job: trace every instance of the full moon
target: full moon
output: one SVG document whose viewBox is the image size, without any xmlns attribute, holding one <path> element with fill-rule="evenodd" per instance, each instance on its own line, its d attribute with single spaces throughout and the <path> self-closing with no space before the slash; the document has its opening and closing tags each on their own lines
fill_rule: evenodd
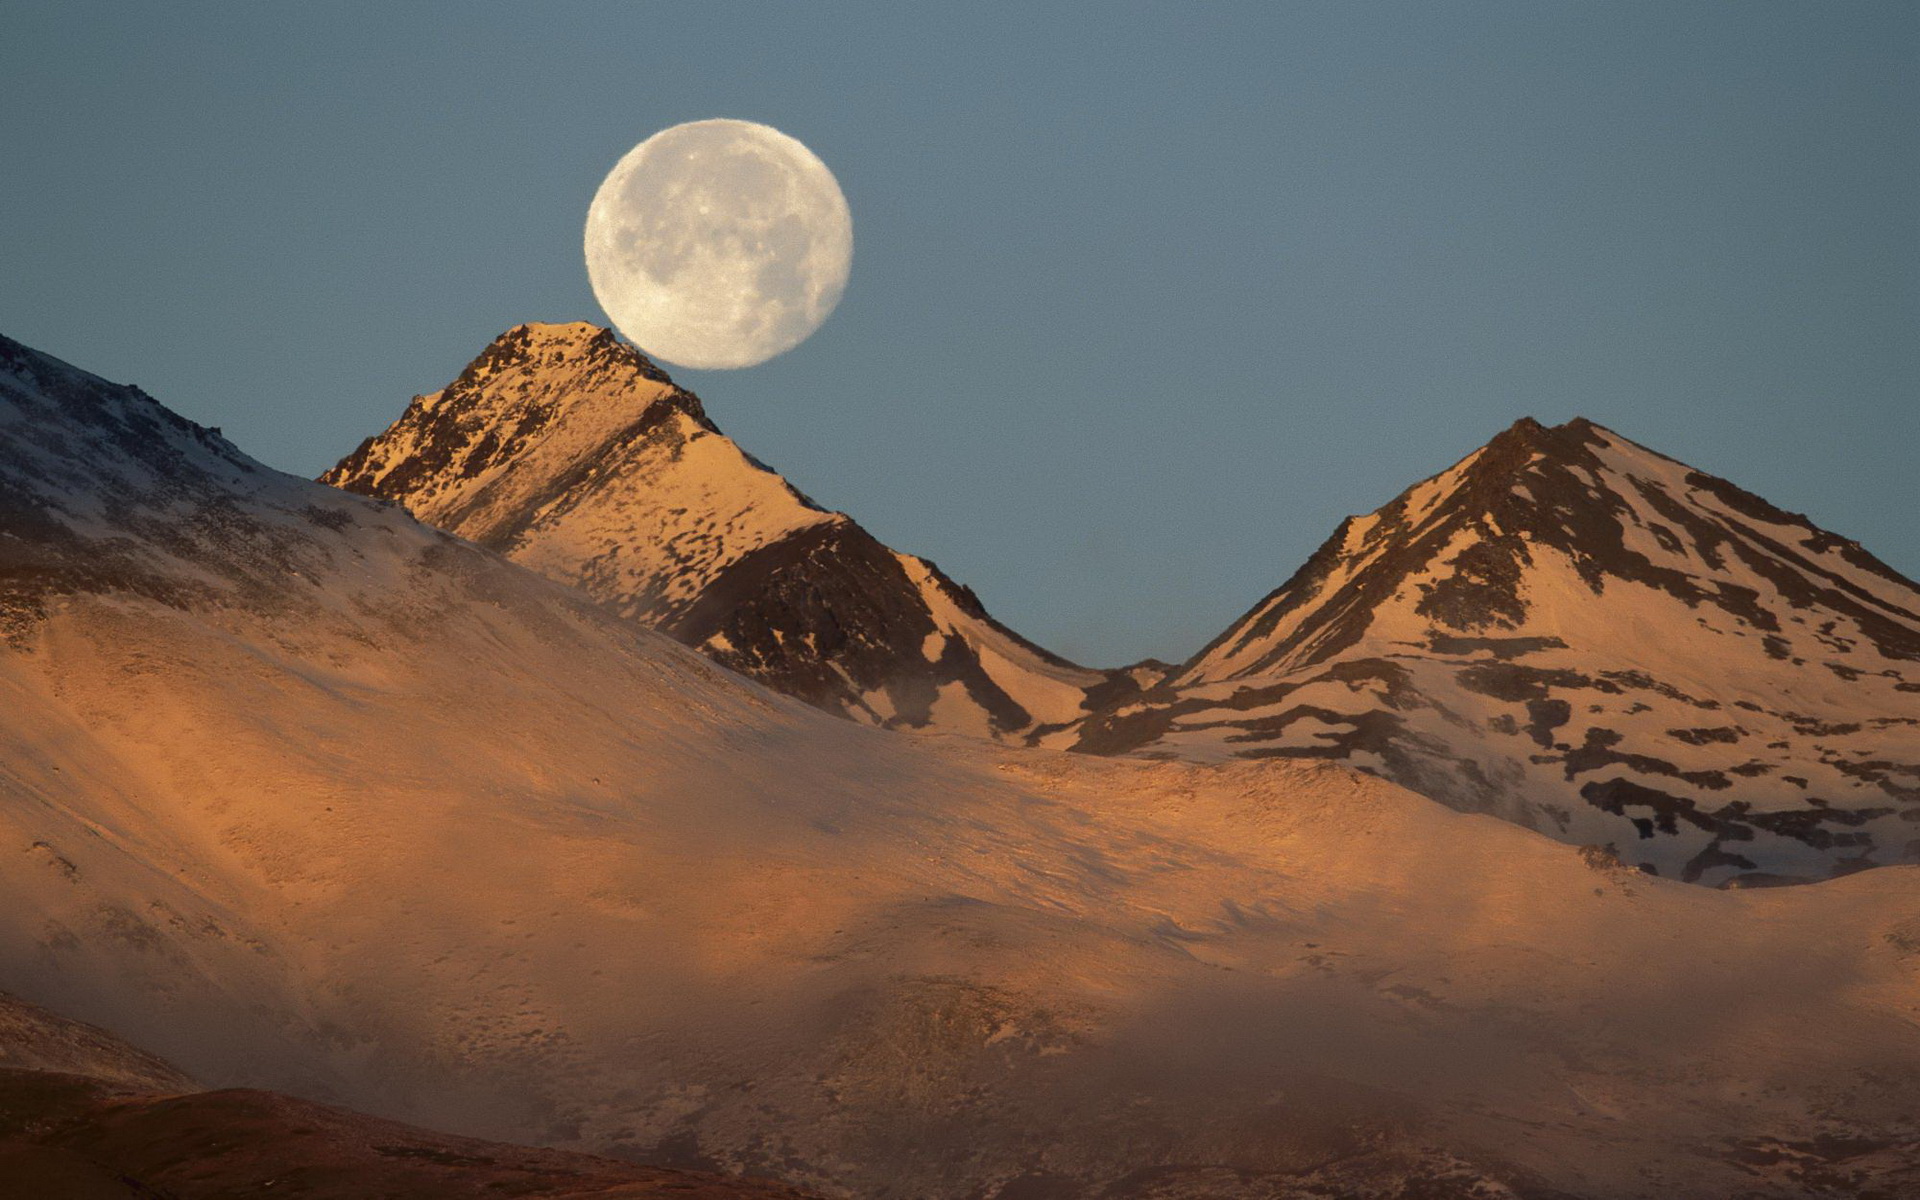
<svg viewBox="0 0 1920 1200">
<path fill-rule="evenodd" d="M 648 354 L 680 366 L 703 369 L 751 367 L 793 348 L 812 334 L 834 310 L 846 286 L 852 259 L 852 226 L 848 206 L 832 171 L 801 142 L 761 123 L 716 118 L 674 126 L 643 140 L 613 167 L 591 202 L 585 229 L 585 258 L 595 297 L 618 329 Z"/>
</svg>

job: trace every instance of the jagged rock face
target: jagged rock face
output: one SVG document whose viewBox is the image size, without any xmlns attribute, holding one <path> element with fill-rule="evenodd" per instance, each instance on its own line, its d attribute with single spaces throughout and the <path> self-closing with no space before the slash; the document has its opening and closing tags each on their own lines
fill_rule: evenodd
<svg viewBox="0 0 1920 1200">
<path fill-rule="evenodd" d="M 1372 770 L 1464 810 L 1491 812 L 1576 843 L 1612 845 L 1625 862 L 1696 882 L 1816 877 L 1920 856 L 1920 588 L 1857 546 L 1753 495 L 1581 420 L 1551 429 L 1526 419 L 1471 456 L 1369 515 L 1349 519 L 1298 573 L 1141 701 L 1119 705 L 1077 730 L 1079 750 L 1186 757 L 1330 757 Z"/>
<path fill-rule="evenodd" d="M 731 668 L 824 709 L 876 724 L 1010 737 L 1063 726 L 1086 716 L 1088 692 L 1138 691 L 1129 675 L 1081 669 L 1025 641 L 990 618 L 970 591 L 953 583 L 930 562 L 885 548 L 845 515 L 824 510 L 718 432 L 698 403 L 643 356 L 594 325 L 516 326 L 492 344 L 446 390 L 416 399 L 391 429 L 368 441 L 321 479 L 344 489 L 401 502 L 416 516 L 583 590 L 622 615 L 667 632 Z"/>
</svg>

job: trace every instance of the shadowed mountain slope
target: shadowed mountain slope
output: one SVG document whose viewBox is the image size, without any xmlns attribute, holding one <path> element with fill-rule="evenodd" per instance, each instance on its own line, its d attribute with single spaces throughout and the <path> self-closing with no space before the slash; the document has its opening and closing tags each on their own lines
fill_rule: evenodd
<svg viewBox="0 0 1920 1200">
<path fill-rule="evenodd" d="M 377 1195 L 429 1200 L 487 1196 L 570 1197 L 627 1200 L 671 1194 L 689 1200 L 797 1200 L 802 1194 L 777 1186 L 442 1135 L 268 1092 L 241 1090 L 203 1092 L 178 1069 L 96 1027 L 75 1022 L 0 992 L 0 1198 L 7 1200 L 225 1200 L 245 1196 L 284 1196 L 314 1200 L 364 1200 Z"/>
<path fill-rule="evenodd" d="M 1748 493 L 1581 419 L 1552 429 L 1524 419 L 1471 456 L 1369 515 L 1348 519 L 1299 572 L 1139 702 L 1120 705 L 1075 731 L 1079 750 L 1189 757 L 1327 757 L 1364 767 L 1463 810 L 1494 813 L 1575 843 L 1611 844 L 1625 860 L 1686 880 L 1818 878 L 1868 865 L 1914 860 L 1920 840 L 1920 589 L 1853 543 Z"/>
<path fill-rule="evenodd" d="M 13 1200 L 235 1200 L 240 1197 L 293 1197 L 302 1200 L 366 1200 L 370 1197 L 440 1200 L 510 1196 L 534 1200 L 801 1200 L 806 1194 L 777 1184 L 619 1162 L 599 1157 L 449 1136 L 271 1092 L 244 1089 L 153 1093 L 84 1076 L 0 1069 L 0 1196 Z"/>
<path fill-rule="evenodd" d="M 105 1030 L 68 1019 L 0 991 L 0 1070 L 21 1072 L 47 1072 L 86 1077 L 103 1083 L 155 1091 L 184 1091 L 193 1088 L 192 1080 L 164 1060 L 139 1050 Z"/>
</svg>

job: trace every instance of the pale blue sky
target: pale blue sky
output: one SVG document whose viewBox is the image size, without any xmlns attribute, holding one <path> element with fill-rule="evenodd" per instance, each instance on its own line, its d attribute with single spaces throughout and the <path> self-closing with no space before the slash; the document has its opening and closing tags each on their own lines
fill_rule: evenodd
<svg viewBox="0 0 1920 1200">
<path fill-rule="evenodd" d="M 1293 570 L 1346 513 L 1371 509 L 1528 413 L 1550 422 L 1581 415 L 1766 494 L 1920 574 L 1920 5 L 1905 3 L 974 5 L 5 3 L 0 24 L 0 331 L 150 392 L 276 467 L 314 474 L 452 375 L 497 332 L 521 320 L 600 320 L 580 259 L 580 228 L 594 188 L 619 155 L 660 127 L 715 115 L 767 122 L 807 142 L 837 172 L 855 216 L 855 272 L 839 312 L 800 349 L 746 372 L 675 372 L 741 444 L 897 547 L 933 557 L 1022 633 L 1093 664 L 1187 655 Z"/>
</svg>

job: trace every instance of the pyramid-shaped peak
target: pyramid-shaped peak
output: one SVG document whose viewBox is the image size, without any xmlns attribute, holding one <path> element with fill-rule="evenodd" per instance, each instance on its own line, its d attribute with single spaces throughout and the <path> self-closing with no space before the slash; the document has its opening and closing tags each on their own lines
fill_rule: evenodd
<svg viewBox="0 0 1920 1200">
<path fill-rule="evenodd" d="M 493 513 L 508 523 L 497 529 L 473 522 L 460 528 L 463 535 L 482 542 L 509 536 L 511 524 L 533 511 L 522 504 L 530 492 L 562 494 L 574 479 L 619 461 L 660 439 L 676 444 L 687 435 L 717 433 L 694 395 L 677 387 L 663 371 L 608 329 L 586 323 L 529 323 L 515 325 L 494 339 L 444 389 L 417 397 L 387 432 L 369 439 L 322 477 L 322 481 L 344 489 L 404 503 L 420 519 L 439 524 L 454 509 Z"/>
</svg>

